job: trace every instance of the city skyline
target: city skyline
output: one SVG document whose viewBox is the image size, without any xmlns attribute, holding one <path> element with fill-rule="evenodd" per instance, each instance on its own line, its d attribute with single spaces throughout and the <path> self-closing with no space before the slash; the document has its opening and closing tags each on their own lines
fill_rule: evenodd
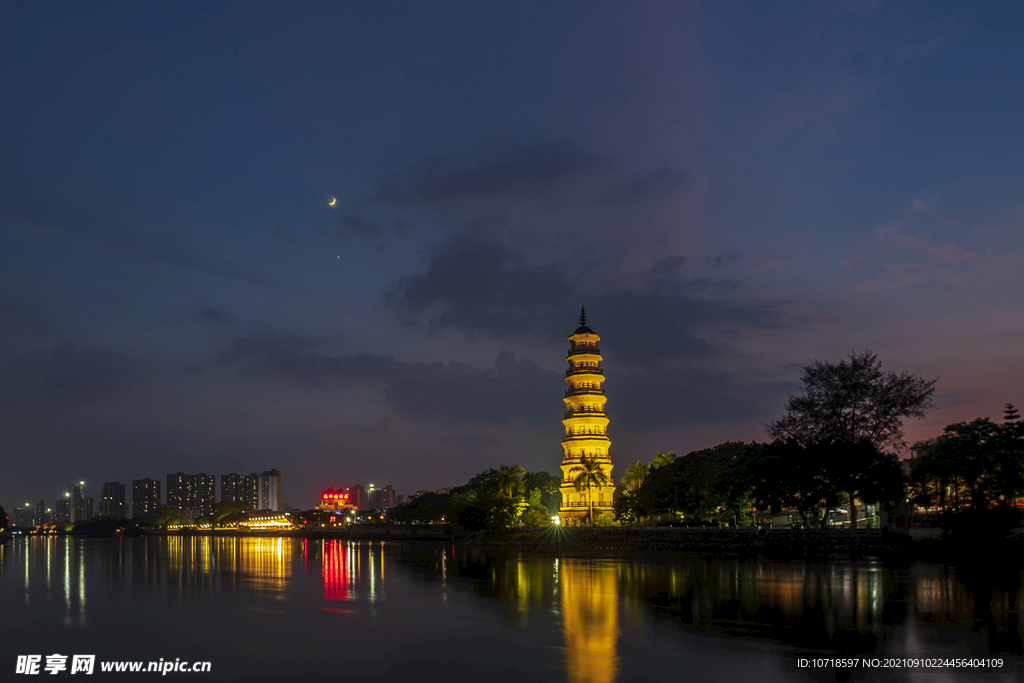
<svg viewBox="0 0 1024 683">
<path fill-rule="evenodd" d="M 164 479 L 143 478 L 131 480 L 127 485 L 119 481 L 105 482 L 101 485 L 100 505 L 90 514 L 86 514 L 85 502 L 93 496 L 83 497 L 80 517 L 72 500 L 75 491 L 87 492 L 88 486 L 84 480 L 68 486 L 62 498 L 58 498 L 51 508 L 44 499 L 38 499 L 35 504 L 12 502 L 8 505 L 0 501 L 0 506 L 8 510 L 13 524 L 26 527 L 19 520 L 27 516 L 35 522 L 26 526 L 84 521 L 105 517 L 115 519 L 149 519 L 160 507 L 172 507 L 185 510 L 195 509 L 201 516 L 211 514 L 214 504 L 224 502 L 245 502 L 251 504 L 253 510 L 311 510 L 322 500 L 289 502 L 280 497 L 282 474 L 279 470 L 269 470 L 261 473 L 208 475 L 204 473 L 167 473 L 166 478 L 167 486 L 165 490 L 160 487 Z M 378 485 L 370 481 L 366 485 L 357 483 L 336 490 L 346 491 L 357 509 L 387 509 L 425 491 L 418 491 L 412 494 L 396 494 L 391 484 Z M 205 494 L 197 489 L 203 488 L 205 476 L 211 478 Z M 62 502 L 68 507 L 66 512 L 61 510 Z M 209 496 L 209 486 L 214 494 Z"/>
<path fill-rule="evenodd" d="M 405 493 L 459 485 L 480 471 L 505 464 L 558 473 L 566 345 L 582 303 L 600 334 L 617 479 L 629 462 L 741 440 L 767 440 L 763 425 L 780 416 L 805 364 L 871 349 L 887 369 L 936 379 L 935 411 L 905 425 L 908 442 L 938 435 L 950 423 L 1001 414 L 1006 402 L 1023 406 L 1020 295 L 1024 265 L 1023 95 L 1011 86 L 1023 59 L 1021 5 L 950 6 L 884 3 L 436 5 L 398 4 L 233 4 L 12 6 L 0 29 L 5 73 L 0 198 L 0 426 L 5 436 L 0 502 L 55 501 L 70 481 L 89 481 L 95 503 L 102 484 L 184 472 L 285 472 L 281 502 L 315 501 L 325 487 L 386 481 Z"/>
</svg>

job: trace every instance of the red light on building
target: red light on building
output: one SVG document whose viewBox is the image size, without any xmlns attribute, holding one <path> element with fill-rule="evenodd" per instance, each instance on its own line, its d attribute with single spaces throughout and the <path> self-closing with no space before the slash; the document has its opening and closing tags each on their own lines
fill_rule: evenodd
<svg viewBox="0 0 1024 683">
<path fill-rule="evenodd" d="M 338 489 L 330 488 L 322 491 L 321 496 L 321 503 L 317 508 L 323 510 L 337 510 L 350 509 L 355 507 L 349 504 L 349 495 L 344 490 Z"/>
</svg>

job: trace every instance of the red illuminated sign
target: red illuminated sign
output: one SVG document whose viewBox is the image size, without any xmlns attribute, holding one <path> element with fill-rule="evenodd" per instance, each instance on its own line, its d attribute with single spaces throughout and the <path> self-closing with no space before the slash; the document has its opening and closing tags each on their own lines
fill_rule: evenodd
<svg viewBox="0 0 1024 683">
<path fill-rule="evenodd" d="M 321 496 L 323 504 L 328 504 L 332 502 L 345 502 L 349 499 L 349 495 L 342 491 L 331 488 L 323 491 Z"/>
</svg>

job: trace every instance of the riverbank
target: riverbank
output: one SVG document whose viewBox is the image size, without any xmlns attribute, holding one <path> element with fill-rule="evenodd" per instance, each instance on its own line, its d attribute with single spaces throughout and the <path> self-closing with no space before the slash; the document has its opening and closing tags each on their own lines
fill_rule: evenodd
<svg viewBox="0 0 1024 683">
<path fill-rule="evenodd" d="M 983 538 L 952 540 L 931 539 L 914 541 L 909 535 L 882 530 L 754 530 L 663 528 L 610 528 L 568 528 L 505 530 L 482 532 L 456 537 L 455 543 L 516 550 L 596 551 L 632 554 L 650 551 L 682 552 L 737 557 L 761 556 L 776 559 L 821 558 L 838 557 L 855 559 L 873 557 L 900 559 L 910 561 L 960 562 L 966 559 L 1002 559 L 1024 563 L 1024 544 L 1020 540 Z"/>
<path fill-rule="evenodd" d="M 164 531 L 151 529 L 130 532 L 126 535 L 186 536 L 289 538 L 386 541 L 431 540 L 451 540 L 452 535 L 445 527 L 424 525 L 408 526 L 394 526 L 354 525 L 341 528 L 317 528 L 284 530 L 245 530 L 225 529 L 209 530 L 185 529 Z"/>
</svg>

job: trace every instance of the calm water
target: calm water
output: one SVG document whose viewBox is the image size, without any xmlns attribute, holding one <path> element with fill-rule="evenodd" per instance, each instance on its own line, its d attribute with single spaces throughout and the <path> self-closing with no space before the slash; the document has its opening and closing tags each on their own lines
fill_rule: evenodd
<svg viewBox="0 0 1024 683">
<path fill-rule="evenodd" d="M 555 681 L 607 683 L 614 681 L 765 681 L 814 680 L 931 681 L 1022 680 L 1020 615 L 1024 602 L 1021 572 L 996 566 L 967 572 L 928 563 L 893 569 L 873 562 L 821 563 L 712 560 L 669 554 L 629 557 L 508 553 L 439 545 L 256 538 L 152 538 L 119 539 L 25 538 L 0 545 L 0 680 L 34 680 L 14 674 L 16 654 L 95 654 L 100 660 L 204 660 L 212 662 L 212 673 L 167 674 L 173 680 L 309 680 L 310 675 L 337 674 L 350 681 Z M 1000 671 L 826 671 L 797 668 L 797 658 L 827 657 L 837 651 L 866 656 L 1004 656 L 1008 666 Z M 157 674 L 97 674 L 85 680 L 156 680 Z"/>
</svg>

